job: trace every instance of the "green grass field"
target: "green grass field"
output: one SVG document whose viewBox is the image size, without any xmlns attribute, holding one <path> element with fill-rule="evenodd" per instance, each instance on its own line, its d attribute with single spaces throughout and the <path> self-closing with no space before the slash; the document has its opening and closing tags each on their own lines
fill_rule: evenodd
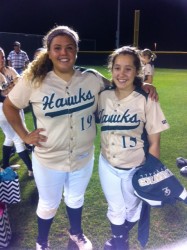
<svg viewBox="0 0 187 250">
<path fill-rule="evenodd" d="M 176 158 L 180 156 L 187 158 L 187 70 L 161 69 L 156 69 L 154 79 L 155 85 L 159 94 L 159 99 L 163 110 L 171 128 L 162 134 L 161 145 L 161 159 L 172 172 L 176 175 L 183 185 L 187 188 L 187 178 L 180 176 L 179 171 L 175 164 Z M 35 240 L 37 233 L 36 217 L 35 212 L 37 204 L 38 196 L 34 180 L 27 177 L 27 170 L 23 163 L 16 154 L 11 160 L 11 164 L 18 163 L 22 165 L 18 172 L 20 180 L 21 192 L 22 201 L 19 204 L 9 205 L 8 209 L 13 235 L 11 245 L 6 249 L 15 250 L 35 249 Z M 95 142 L 95 165 L 93 174 L 86 193 L 83 214 L 83 226 L 85 234 L 90 238 L 94 246 L 94 250 L 98 250 L 103 249 L 104 242 L 110 237 L 110 230 L 109 223 L 106 216 L 107 205 L 100 186 L 98 175 L 99 137 L 99 132 Z M 174 205 L 168 205 L 161 208 L 153 208 L 151 214 L 151 224 L 149 241 L 146 249 L 156 249 L 157 247 L 172 243 L 187 238 L 187 207 L 182 202 L 178 202 Z M 67 235 L 68 223 L 64 203 L 62 203 L 55 218 L 50 235 L 50 241 L 53 250 L 78 249 L 68 242 L 68 233 Z M 141 249 L 137 240 L 137 226 L 132 231 L 130 237 L 130 249 L 135 250 Z M 26 121 L 28 128 L 33 129 L 31 114 L 26 111 Z M 94 67 L 108 77 L 110 77 L 106 69 L 99 67 Z M 0 136 L 0 142 L 3 143 L 3 135 L 1 131 Z"/>
</svg>

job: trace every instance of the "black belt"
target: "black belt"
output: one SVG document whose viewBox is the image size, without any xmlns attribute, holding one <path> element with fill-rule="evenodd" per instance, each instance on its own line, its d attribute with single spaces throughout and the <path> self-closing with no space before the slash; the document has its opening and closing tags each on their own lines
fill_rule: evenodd
<svg viewBox="0 0 187 250">
<path fill-rule="evenodd" d="M 128 171 L 134 168 L 135 167 L 132 168 L 121 168 L 114 166 L 115 169 L 123 170 Z M 136 167 L 135 168 L 135 169 L 138 168 L 142 167 L 142 165 Z"/>
</svg>

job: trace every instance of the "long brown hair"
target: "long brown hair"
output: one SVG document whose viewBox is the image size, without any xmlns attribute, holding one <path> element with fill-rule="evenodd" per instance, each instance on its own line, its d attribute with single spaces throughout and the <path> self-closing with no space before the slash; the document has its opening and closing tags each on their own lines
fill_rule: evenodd
<svg viewBox="0 0 187 250">
<path fill-rule="evenodd" d="M 52 41 L 55 37 L 60 35 L 63 36 L 65 35 L 71 37 L 75 43 L 77 50 L 78 50 L 79 37 L 77 33 L 74 30 L 67 26 L 57 26 L 55 27 L 49 31 L 43 39 L 43 48 L 44 48 L 36 58 L 36 59 L 31 62 L 23 73 L 23 77 L 24 77 L 28 80 L 36 87 L 40 86 L 45 77 L 46 77 L 47 73 L 53 69 L 53 64 L 51 60 L 49 58 L 48 51 L 50 50 L 50 46 Z"/>
</svg>

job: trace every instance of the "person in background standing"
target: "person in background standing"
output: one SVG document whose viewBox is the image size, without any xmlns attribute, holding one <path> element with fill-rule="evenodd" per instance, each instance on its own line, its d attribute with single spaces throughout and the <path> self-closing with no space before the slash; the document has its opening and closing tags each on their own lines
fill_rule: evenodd
<svg viewBox="0 0 187 250">
<path fill-rule="evenodd" d="M 6 118 L 2 109 L 3 105 L 3 103 L 7 95 L 12 89 L 19 78 L 20 76 L 15 70 L 14 68 L 7 66 L 6 67 L 6 62 L 4 50 L 0 47 L 0 126 L 5 136 L 5 138 L 2 149 L 3 162 L 2 167 L 4 169 L 9 166 L 10 166 L 9 162 L 12 151 L 13 144 L 15 147 L 16 151 L 27 167 L 28 169 L 28 176 L 32 177 L 33 175 L 32 167 L 32 163 L 27 149 L 25 144 L 13 129 L 11 125 L 8 122 Z M 20 110 L 20 114 L 22 122 L 26 129 L 26 125 L 24 119 L 24 114 L 23 110 Z M 12 168 L 15 168 L 15 165 L 11 165 Z"/>
<path fill-rule="evenodd" d="M 157 58 L 156 54 L 151 51 L 152 50 L 145 48 L 147 49 L 142 50 L 140 53 L 141 59 L 143 66 L 142 65 L 143 77 L 143 81 L 151 84 L 153 83 L 154 69 L 154 63 L 153 63 L 156 58 Z"/>
<path fill-rule="evenodd" d="M 17 73 L 21 75 L 23 71 L 27 66 L 29 62 L 29 58 L 26 52 L 22 50 L 21 49 L 21 43 L 17 41 L 15 41 L 13 45 L 14 46 L 14 50 L 12 50 L 9 54 L 7 58 L 9 66 L 14 68 L 17 72 Z"/>
</svg>

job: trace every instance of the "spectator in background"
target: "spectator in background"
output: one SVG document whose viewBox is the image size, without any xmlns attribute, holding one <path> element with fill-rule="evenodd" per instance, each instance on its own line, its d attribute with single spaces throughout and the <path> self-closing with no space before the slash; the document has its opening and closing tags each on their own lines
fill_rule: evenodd
<svg viewBox="0 0 187 250">
<path fill-rule="evenodd" d="M 7 58 L 9 66 L 14 68 L 17 72 L 18 74 L 22 74 L 23 70 L 25 69 L 29 62 L 29 58 L 26 52 L 22 50 L 21 49 L 21 43 L 17 41 L 15 41 L 13 45 L 14 46 L 14 50 L 12 50 L 9 54 Z"/>
<path fill-rule="evenodd" d="M 32 167 L 32 163 L 28 152 L 25 144 L 13 129 L 7 120 L 2 109 L 3 103 L 5 99 L 7 94 L 9 93 L 20 76 L 19 75 L 12 67 L 6 66 L 6 63 L 4 50 L 0 47 L 0 126 L 5 136 L 5 139 L 2 148 L 2 153 L 3 159 L 2 168 L 4 169 L 9 166 L 10 166 L 9 162 L 12 151 L 12 146 L 14 145 L 19 156 L 23 161 L 27 167 L 28 169 L 28 174 L 31 178 L 33 176 Z M 26 125 L 24 119 L 24 114 L 23 110 L 20 110 L 21 119 L 26 129 Z M 15 168 L 15 165 L 11 165 L 11 167 Z"/>
<path fill-rule="evenodd" d="M 145 48 L 147 49 L 142 50 L 140 54 L 141 55 L 141 59 L 143 66 L 142 64 L 143 77 L 143 81 L 149 83 L 151 83 L 152 85 L 153 81 L 154 69 L 154 65 L 153 63 L 157 56 L 149 49 Z"/>
</svg>

